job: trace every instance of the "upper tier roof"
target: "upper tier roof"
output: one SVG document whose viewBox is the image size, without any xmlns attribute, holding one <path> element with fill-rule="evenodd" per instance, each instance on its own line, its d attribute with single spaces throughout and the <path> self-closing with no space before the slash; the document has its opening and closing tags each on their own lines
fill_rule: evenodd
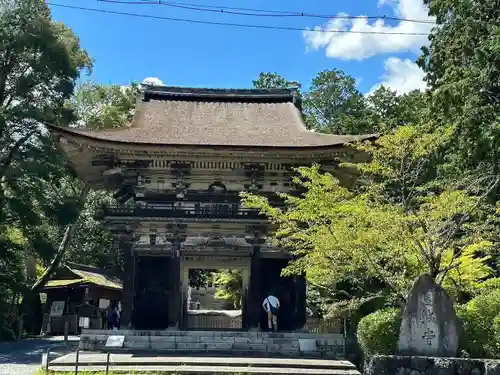
<svg viewBox="0 0 500 375">
<path fill-rule="evenodd" d="M 362 139 L 366 139 L 371 136 L 329 135 L 315 133 L 307 130 L 300 114 L 294 103 L 296 96 L 293 89 L 249 89 L 245 90 L 227 89 L 210 89 L 157 86 L 146 86 L 137 102 L 135 114 L 131 123 L 120 128 L 100 131 L 92 131 L 81 129 L 64 129 L 51 127 L 52 130 L 104 141 L 144 145 L 242 146 L 259 147 L 315 147 L 340 145 Z"/>
</svg>

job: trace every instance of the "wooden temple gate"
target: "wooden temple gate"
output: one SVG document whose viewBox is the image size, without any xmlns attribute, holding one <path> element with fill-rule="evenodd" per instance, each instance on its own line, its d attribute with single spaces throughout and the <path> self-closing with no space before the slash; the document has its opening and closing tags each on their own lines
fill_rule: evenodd
<svg viewBox="0 0 500 375">
<path fill-rule="evenodd" d="M 287 331 L 301 328 L 306 322 L 305 295 L 305 276 L 281 277 L 281 271 L 291 259 L 289 252 L 270 245 L 268 238 L 273 229 L 265 218 L 254 210 L 243 207 L 239 195 L 242 190 L 264 196 L 274 205 L 283 207 L 284 201 L 275 194 L 279 191 L 295 195 L 302 193 L 293 180 L 295 167 L 319 162 L 323 169 L 334 174 L 342 181 L 351 182 L 352 176 L 337 169 L 339 161 L 354 161 L 353 154 L 344 143 L 370 138 L 361 136 L 342 136 L 319 134 L 307 130 L 300 115 L 300 99 L 295 89 L 237 90 L 143 86 L 131 124 L 112 130 L 90 131 L 49 126 L 51 133 L 80 177 L 92 188 L 112 190 L 117 202 L 115 206 L 104 207 L 99 218 L 116 236 L 123 253 L 124 263 L 122 311 L 122 327 L 141 329 L 188 329 L 201 324 L 189 320 L 186 313 L 186 272 L 194 264 L 200 268 L 239 266 L 243 269 L 244 289 L 241 323 L 242 329 L 266 328 L 266 318 L 261 305 L 268 292 L 274 291 L 281 302 L 280 328 Z"/>
</svg>

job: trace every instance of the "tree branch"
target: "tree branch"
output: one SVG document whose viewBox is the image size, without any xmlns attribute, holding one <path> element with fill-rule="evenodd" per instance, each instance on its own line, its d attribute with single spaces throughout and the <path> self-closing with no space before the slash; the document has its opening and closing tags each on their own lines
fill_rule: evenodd
<svg viewBox="0 0 500 375">
<path fill-rule="evenodd" d="M 36 133 L 36 129 L 33 129 L 16 141 L 16 143 L 11 147 L 10 151 L 8 151 L 7 155 L 3 157 L 0 161 L 0 178 L 3 177 L 13 161 L 16 154 L 25 142 L 26 142 Z"/>
</svg>

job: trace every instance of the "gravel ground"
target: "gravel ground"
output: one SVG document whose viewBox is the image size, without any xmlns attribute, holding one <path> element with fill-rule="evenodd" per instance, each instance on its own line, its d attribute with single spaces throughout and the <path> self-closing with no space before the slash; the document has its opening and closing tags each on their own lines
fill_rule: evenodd
<svg viewBox="0 0 500 375">
<path fill-rule="evenodd" d="M 0 343 L 0 375 L 34 375 L 41 365 L 42 354 L 51 348 L 50 360 L 58 356 L 64 354 L 77 346 L 78 337 L 69 337 L 70 343 L 66 346 L 62 337 L 50 337 L 52 338 L 32 339 L 28 339 L 20 341 Z"/>
</svg>

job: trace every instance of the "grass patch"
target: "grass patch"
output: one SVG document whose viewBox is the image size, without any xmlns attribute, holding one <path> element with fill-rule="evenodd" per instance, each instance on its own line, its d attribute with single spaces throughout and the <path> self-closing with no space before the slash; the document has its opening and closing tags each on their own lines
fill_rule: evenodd
<svg viewBox="0 0 500 375">
<path fill-rule="evenodd" d="M 132 371 L 134 370 L 126 371 L 111 371 L 111 369 L 107 375 L 125 375 L 123 374 L 130 375 L 186 375 L 190 373 L 183 373 L 161 372 L 150 372 Z M 39 370 L 35 375 L 74 375 L 75 373 L 74 371 L 70 372 L 59 372 Z M 78 375 L 106 375 L 105 371 L 89 372 L 84 372 L 78 371 Z M 248 374 L 242 373 L 232 373 L 229 375 L 246 375 Z M 215 375 L 227 375 L 227 373 L 222 373 L 220 374 L 212 374 Z"/>
</svg>

